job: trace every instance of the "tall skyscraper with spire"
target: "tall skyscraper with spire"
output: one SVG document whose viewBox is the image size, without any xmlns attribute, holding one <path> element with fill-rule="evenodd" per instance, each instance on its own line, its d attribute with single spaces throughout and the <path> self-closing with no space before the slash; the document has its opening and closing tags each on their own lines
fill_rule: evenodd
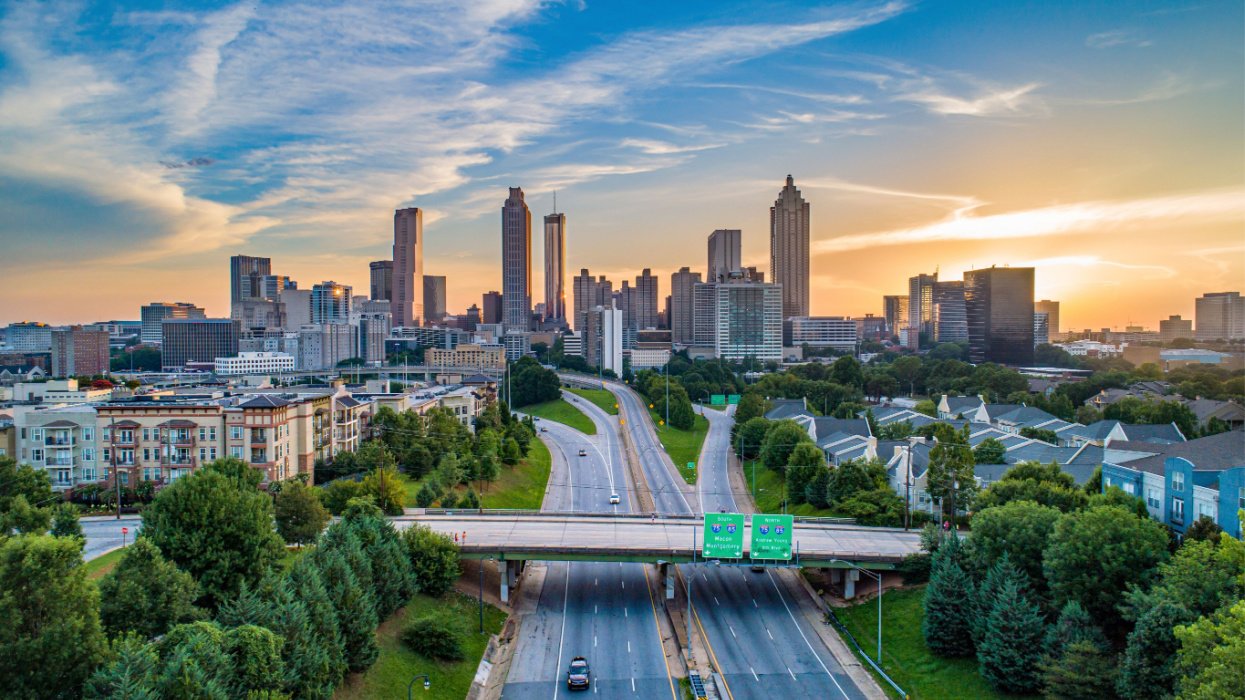
<svg viewBox="0 0 1245 700">
<path fill-rule="evenodd" d="M 531 213 L 525 202 L 522 188 L 512 187 L 502 209 L 502 260 L 503 274 L 502 287 L 503 307 L 502 322 L 508 329 L 524 331 L 529 330 L 532 308 L 531 279 Z"/>
<path fill-rule="evenodd" d="M 545 314 L 547 320 L 566 321 L 565 254 L 566 215 L 556 211 L 556 193 L 554 199 L 554 212 L 544 217 L 544 264 Z"/>
<path fill-rule="evenodd" d="M 391 312 L 393 327 L 411 327 L 419 325 L 424 315 L 423 304 L 422 211 L 415 207 L 395 210 L 393 257 Z"/>
<path fill-rule="evenodd" d="M 794 184 L 792 176 L 788 175 L 784 186 L 770 211 L 771 227 L 770 249 L 771 255 L 771 275 L 773 282 L 782 285 L 783 319 L 808 316 L 810 307 L 809 283 L 810 267 L 810 207 Z"/>
</svg>

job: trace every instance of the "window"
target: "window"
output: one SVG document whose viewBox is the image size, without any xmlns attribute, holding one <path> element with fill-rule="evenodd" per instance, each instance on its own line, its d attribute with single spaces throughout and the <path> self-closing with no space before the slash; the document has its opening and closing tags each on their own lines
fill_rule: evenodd
<svg viewBox="0 0 1245 700">
<path fill-rule="evenodd" d="M 119 449 L 117 452 L 117 460 L 118 464 L 130 466 L 135 465 L 135 451 L 132 449 Z"/>
<path fill-rule="evenodd" d="M 206 457 L 207 451 L 205 447 L 199 447 L 199 458 L 200 462 L 206 461 Z"/>
<path fill-rule="evenodd" d="M 31 440 L 35 442 L 42 442 L 43 438 L 43 429 L 39 428 L 34 428 L 30 430 Z"/>
<path fill-rule="evenodd" d="M 1157 509 L 1160 507 L 1161 503 L 1160 497 L 1157 489 L 1151 487 L 1147 492 L 1147 505 L 1153 509 Z"/>
<path fill-rule="evenodd" d="M 198 427 L 198 440 L 202 441 L 206 440 L 206 428 L 202 427 Z"/>
<path fill-rule="evenodd" d="M 1178 493 L 1183 492 L 1185 483 L 1184 473 L 1178 471 L 1172 473 L 1172 490 Z"/>
<path fill-rule="evenodd" d="M 210 427 L 208 430 L 208 440 L 212 441 L 216 441 L 216 431 L 215 427 Z"/>
<path fill-rule="evenodd" d="M 37 462 L 43 462 L 43 450 L 38 448 L 31 450 L 31 457 L 32 461 Z"/>
<path fill-rule="evenodd" d="M 84 462 L 95 462 L 95 453 L 94 448 L 84 448 L 81 453 L 81 457 Z"/>
<path fill-rule="evenodd" d="M 111 448 L 101 448 L 101 460 L 107 463 L 111 463 L 112 455 Z"/>
<path fill-rule="evenodd" d="M 1130 495 L 1135 495 L 1135 486 L 1132 482 L 1128 482 L 1124 484 L 1123 490 Z"/>
<path fill-rule="evenodd" d="M 142 432 L 144 441 L 151 441 L 151 432 L 149 428 L 143 428 Z"/>
<path fill-rule="evenodd" d="M 161 475 L 159 468 L 153 468 L 149 467 L 143 469 L 143 481 L 154 481 L 159 479 Z"/>
<path fill-rule="evenodd" d="M 1179 523 L 1183 524 L 1184 508 L 1184 500 L 1178 497 L 1172 499 L 1172 513 L 1171 518 L 1173 522 Z"/>
<path fill-rule="evenodd" d="M 240 446 L 231 446 L 229 449 L 230 458 L 231 457 L 238 459 L 243 459 L 243 448 Z"/>
<path fill-rule="evenodd" d="M 1217 520 L 1217 515 L 1215 505 L 1208 503 L 1200 502 L 1197 509 L 1199 519 L 1202 517 L 1208 517 L 1213 521 Z"/>
<path fill-rule="evenodd" d="M 1245 509 L 1245 487 L 1238 487 L 1238 508 Z"/>
<path fill-rule="evenodd" d="M 94 429 L 91 427 L 82 427 L 82 437 L 84 442 L 94 442 Z"/>
<path fill-rule="evenodd" d="M 210 447 L 208 454 L 209 454 L 208 461 L 215 461 L 217 458 L 217 447 Z"/>
<path fill-rule="evenodd" d="M 101 428 L 101 440 L 107 442 L 111 442 L 111 428 L 107 427 Z"/>
<path fill-rule="evenodd" d="M 236 426 L 230 426 L 229 438 L 233 440 L 239 440 L 243 439 L 243 430 L 242 426 Z"/>
<path fill-rule="evenodd" d="M 81 471 L 83 481 L 96 481 L 98 480 L 96 467 L 84 467 Z"/>
<path fill-rule="evenodd" d="M 72 479 L 70 470 L 65 469 L 65 470 L 54 470 L 55 480 L 56 485 L 67 485 L 71 483 Z"/>
<path fill-rule="evenodd" d="M 145 447 L 143 450 L 143 462 L 147 462 L 151 461 L 151 452 L 150 448 Z"/>
</svg>

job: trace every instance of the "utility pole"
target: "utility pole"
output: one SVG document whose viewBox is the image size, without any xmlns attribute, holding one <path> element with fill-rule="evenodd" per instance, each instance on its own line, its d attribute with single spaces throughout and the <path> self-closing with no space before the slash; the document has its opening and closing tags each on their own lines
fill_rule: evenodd
<svg viewBox="0 0 1245 700">
<path fill-rule="evenodd" d="M 110 454 L 110 462 L 112 469 L 112 475 L 114 479 L 117 500 L 116 515 L 117 520 L 121 520 L 121 486 L 117 467 L 116 450 L 116 441 L 115 414 L 111 420 L 109 432 Z"/>
</svg>

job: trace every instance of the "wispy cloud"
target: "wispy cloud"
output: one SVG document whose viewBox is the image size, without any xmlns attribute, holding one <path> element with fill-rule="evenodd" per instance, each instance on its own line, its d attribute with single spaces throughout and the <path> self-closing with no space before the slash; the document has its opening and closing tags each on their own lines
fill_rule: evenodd
<svg viewBox="0 0 1245 700">
<path fill-rule="evenodd" d="M 1063 256 L 1049 257 L 1018 262 L 1018 266 L 1041 268 L 1045 270 L 1052 268 L 1079 268 L 1083 269 L 1106 268 L 1122 270 L 1134 273 L 1143 273 L 1145 279 L 1169 279 L 1177 276 L 1177 271 L 1169 266 L 1145 264 L 1138 264 L 1105 259 L 1096 255 L 1076 255 L 1074 256 Z"/>
<path fill-rule="evenodd" d="M 1139 30 L 1131 28 L 1120 28 L 1089 35 L 1085 40 L 1086 46 L 1096 49 L 1106 49 L 1127 46 L 1141 48 L 1148 47 L 1153 44 Z"/>
<path fill-rule="evenodd" d="M 924 81 L 924 85 L 899 95 L 896 99 L 923 105 L 932 112 L 943 115 L 956 115 L 980 117 L 1025 116 L 1032 114 L 1042 106 L 1033 93 L 1042 86 L 1038 83 L 1030 83 L 1014 87 L 981 87 L 974 90 L 971 96 L 963 96 L 949 93 L 931 81 Z"/>
<path fill-rule="evenodd" d="M 621 145 L 625 148 L 633 148 L 649 155 L 663 155 L 689 153 L 720 148 L 726 144 L 722 143 L 679 145 L 663 141 L 651 139 L 627 138 L 622 141 Z"/>
</svg>

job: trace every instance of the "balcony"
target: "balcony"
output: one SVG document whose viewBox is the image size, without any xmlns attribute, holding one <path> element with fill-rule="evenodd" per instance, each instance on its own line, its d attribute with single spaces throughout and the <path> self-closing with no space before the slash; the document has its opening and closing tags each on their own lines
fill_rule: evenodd
<svg viewBox="0 0 1245 700">
<path fill-rule="evenodd" d="M 251 430 L 250 442 L 255 443 L 267 443 L 269 438 L 267 431 L 259 430 Z"/>
<path fill-rule="evenodd" d="M 194 434 L 187 431 L 182 433 L 174 432 L 170 432 L 167 438 L 168 444 L 180 446 L 193 446 L 195 442 Z"/>
<path fill-rule="evenodd" d="M 72 458 L 68 459 L 58 458 L 56 459 L 49 459 L 44 462 L 45 466 L 50 468 L 53 467 L 74 467 L 74 462 Z"/>
<path fill-rule="evenodd" d="M 52 447 L 71 447 L 76 443 L 72 435 L 65 436 L 47 436 L 44 441 L 45 446 Z"/>
</svg>

